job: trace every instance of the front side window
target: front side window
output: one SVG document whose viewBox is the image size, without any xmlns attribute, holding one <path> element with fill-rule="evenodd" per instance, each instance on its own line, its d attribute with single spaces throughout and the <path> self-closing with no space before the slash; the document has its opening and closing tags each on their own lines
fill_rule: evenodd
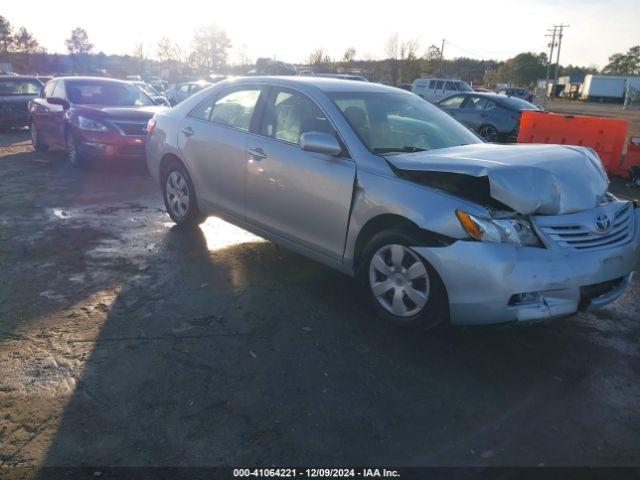
<svg viewBox="0 0 640 480">
<path fill-rule="evenodd" d="M 456 86 L 459 91 L 468 92 L 473 91 L 469 85 L 465 82 L 456 82 Z"/>
<path fill-rule="evenodd" d="M 189 93 L 190 85 L 191 84 L 184 84 L 179 87 L 179 91 L 186 94 Z"/>
<path fill-rule="evenodd" d="M 333 128 L 324 114 L 314 102 L 305 95 L 297 92 L 280 90 L 272 93 L 265 112 L 261 134 L 291 143 L 298 143 L 300 137 L 303 133 L 314 132 L 326 133 L 336 136 Z"/>
<path fill-rule="evenodd" d="M 367 148 L 374 153 L 384 155 L 452 147 L 469 144 L 482 143 L 477 136 L 442 110 L 414 95 L 391 92 L 378 93 L 366 92 L 331 92 L 330 96 L 344 115 L 347 121 Z"/>
<path fill-rule="evenodd" d="M 445 85 L 445 90 L 455 90 L 454 83 L 450 81 L 447 81 Z"/>
<path fill-rule="evenodd" d="M 42 86 L 40 83 L 34 80 L 24 79 L 8 79 L 4 78 L 0 80 L 0 95 L 36 95 L 40 93 Z"/>
<path fill-rule="evenodd" d="M 253 113 L 261 91 L 258 87 L 253 89 L 237 90 L 225 95 L 220 98 L 214 103 L 210 117 L 210 121 L 219 124 L 236 128 L 247 131 L 249 130 Z"/>
<path fill-rule="evenodd" d="M 135 107 L 155 105 L 149 96 L 136 86 L 128 83 L 110 82 L 95 80 L 69 80 L 66 87 L 68 100 L 72 103 L 84 105 L 124 106 Z M 57 96 L 57 90 L 54 96 Z"/>
</svg>

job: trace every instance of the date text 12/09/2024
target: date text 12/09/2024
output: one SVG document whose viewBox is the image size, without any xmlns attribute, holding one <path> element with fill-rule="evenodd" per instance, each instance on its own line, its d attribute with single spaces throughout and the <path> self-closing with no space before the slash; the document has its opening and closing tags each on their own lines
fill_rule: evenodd
<svg viewBox="0 0 640 480">
<path fill-rule="evenodd" d="M 334 468 L 309 468 L 305 469 L 285 468 L 260 468 L 256 469 L 233 469 L 233 476 L 237 478 L 249 477 L 264 478 L 355 478 L 359 477 L 366 478 L 397 478 L 401 476 L 397 470 L 373 468 L 350 469 Z"/>
</svg>

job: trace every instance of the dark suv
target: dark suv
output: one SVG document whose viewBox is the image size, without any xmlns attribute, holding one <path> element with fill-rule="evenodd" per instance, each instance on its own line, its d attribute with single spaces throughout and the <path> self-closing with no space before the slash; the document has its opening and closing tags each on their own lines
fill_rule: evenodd
<svg viewBox="0 0 640 480">
<path fill-rule="evenodd" d="M 42 89 L 42 84 L 36 77 L 31 77 L 12 75 L 0 75 L 0 127 L 25 127 L 28 123 L 28 118 L 27 114 L 28 106 L 28 102 L 40 94 Z"/>
<path fill-rule="evenodd" d="M 144 158 L 147 122 L 154 114 L 167 107 L 159 106 L 142 90 L 128 82 L 113 79 L 88 77 L 63 77 L 53 79 L 46 84 L 40 96 L 31 101 L 29 107 L 29 123 L 33 145 L 36 150 L 43 151 L 52 146 L 59 146 L 66 149 L 68 161 L 76 166 L 91 158 Z"/>
</svg>

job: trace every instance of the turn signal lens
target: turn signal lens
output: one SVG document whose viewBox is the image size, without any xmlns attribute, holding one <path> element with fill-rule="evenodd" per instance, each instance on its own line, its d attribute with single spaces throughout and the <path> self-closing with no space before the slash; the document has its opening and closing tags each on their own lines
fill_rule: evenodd
<svg viewBox="0 0 640 480">
<path fill-rule="evenodd" d="M 148 135 L 151 134 L 154 129 L 156 125 L 156 120 L 153 118 L 152 118 L 148 121 L 146 130 Z"/>
<path fill-rule="evenodd" d="M 478 240 L 482 240 L 481 232 L 479 226 L 469 214 L 460 210 L 456 210 L 456 214 L 464 230 L 473 238 Z"/>
</svg>

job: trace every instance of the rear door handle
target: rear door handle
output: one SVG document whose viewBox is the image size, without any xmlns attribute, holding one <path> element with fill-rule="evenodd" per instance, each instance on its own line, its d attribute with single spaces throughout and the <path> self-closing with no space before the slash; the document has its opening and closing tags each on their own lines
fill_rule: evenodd
<svg viewBox="0 0 640 480">
<path fill-rule="evenodd" d="M 254 161 L 259 161 L 267 157 L 267 156 L 262 149 L 262 148 L 258 147 L 258 148 L 249 149 L 247 150 L 248 154 L 252 157 Z"/>
<path fill-rule="evenodd" d="M 187 137 L 193 136 L 195 134 L 194 130 L 190 127 L 186 127 L 182 129 L 181 132 Z"/>
</svg>

